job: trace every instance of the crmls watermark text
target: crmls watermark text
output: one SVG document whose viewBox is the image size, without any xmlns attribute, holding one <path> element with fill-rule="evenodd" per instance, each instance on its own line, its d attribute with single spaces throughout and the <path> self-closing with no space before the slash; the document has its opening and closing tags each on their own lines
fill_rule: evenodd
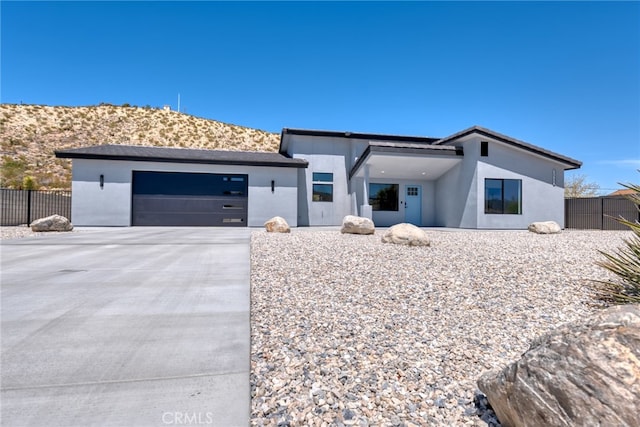
<svg viewBox="0 0 640 427">
<path fill-rule="evenodd" d="M 209 412 L 180 412 L 176 411 L 174 412 L 164 412 L 162 415 L 162 422 L 167 425 L 202 425 L 213 424 L 214 420 L 213 413 Z"/>
</svg>

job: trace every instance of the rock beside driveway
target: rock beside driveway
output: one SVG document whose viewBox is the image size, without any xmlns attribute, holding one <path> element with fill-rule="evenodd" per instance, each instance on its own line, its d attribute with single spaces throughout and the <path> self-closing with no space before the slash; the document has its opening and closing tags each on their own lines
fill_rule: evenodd
<svg viewBox="0 0 640 427">
<path fill-rule="evenodd" d="M 358 234 L 367 235 L 374 234 L 375 230 L 375 226 L 372 220 L 368 218 L 350 215 L 348 215 L 343 218 L 341 233 L 345 234 Z"/>
<path fill-rule="evenodd" d="M 284 218 L 280 217 L 281 216 L 276 216 L 266 221 L 264 224 L 267 232 L 286 233 L 290 233 L 290 227 Z"/>
<path fill-rule="evenodd" d="M 60 232 L 73 231 L 73 226 L 70 221 L 70 220 L 63 216 L 55 214 L 51 216 L 43 218 L 38 219 L 34 221 L 30 224 L 32 231 L 37 232 L 52 232 L 50 231 Z"/>
<path fill-rule="evenodd" d="M 542 222 L 533 222 L 528 226 L 528 230 L 537 234 L 557 234 L 561 232 L 561 228 L 556 222 L 552 221 L 546 221 Z"/>
<path fill-rule="evenodd" d="M 429 246 L 430 244 L 429 238 L 426 232 L 413 224 L 406 223 L 403 223 L 392 226 L 382 237 L 382 243 L 391 243 L 412 246 Z"/>
</svg>

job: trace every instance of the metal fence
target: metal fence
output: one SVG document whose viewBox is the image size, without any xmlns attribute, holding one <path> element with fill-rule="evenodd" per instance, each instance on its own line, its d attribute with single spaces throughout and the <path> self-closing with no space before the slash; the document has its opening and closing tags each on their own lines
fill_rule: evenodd
<svg viewBox="0 0 640 427">
<path fill-rule="evenodd" d="M 0 209 L 0 225 L 5 226 L 13 226 L 17 225 L 30 224 L 33 220 L 55 214 L 61 215 L 71 219 L 71 191 L 16 190 L 1 188 L 0 191 L 1 200 Z"/>
<path fill-rule="evenodd" d="M 622 197 L 595 197 L 591 198 L 577 198 L 565 199 L 565 227 L 573 229 L 625 230 L 629 229 L 612 218 L 622 217 L 629 221 L 640 221 L 640 214 L 635 204 L 626 198 Z"/>
</svg>

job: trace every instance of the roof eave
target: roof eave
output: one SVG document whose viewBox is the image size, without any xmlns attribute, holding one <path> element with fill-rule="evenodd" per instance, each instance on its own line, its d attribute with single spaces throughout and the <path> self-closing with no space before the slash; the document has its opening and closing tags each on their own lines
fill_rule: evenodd
<svg viewBox="0 0 640 427">
<path fill-rule="evenodd" d="M 92 153 L 83 153 L 64 151 L 55 151 L 54 153 L 57 158 L 100 160 L 132 161 L 143 162 L 178 163 L 185 164 L 207 164 L 224 165 L 247 166 L 281 167 L 296 168 L 308 168 L 308 162 L 303 160 L 290 162 L 266 161 L 254 160 L 256 161 L 246 160 L 222 159 L 198 159 L 172 158 L 157 156 L 150 156 L 146 157 L 127 155 L 112 155 Z"/>
<path fill-rule="evenodd" d="M 283 128 L 281 134 L 281 142 L 283 139 L 284 135 L 319 136 L 317 137 L 333 137 L 354 139 L 369 140 L 395 141 L 414 142 L 428 143 L 430 144 L 439 140 L 439 138 L 415 136 L 392 135 L 367 133 L 344 131 L 329 131 L 321 130 L 301 129 Z"/>
<path fill-rule="evenodd" d="M 479 126 L 474 126 L 464 130 L 435 142 L 434 145 L 439 145 L 446 144 L 474 133 L 483 136 L 497 140 L 504 143 L 551 159 L 569 166 L 565 170 L 579 169 L 583 163 L 575 159 L 552 152 L 533 145 L 507 136 Z"/>
</svg>

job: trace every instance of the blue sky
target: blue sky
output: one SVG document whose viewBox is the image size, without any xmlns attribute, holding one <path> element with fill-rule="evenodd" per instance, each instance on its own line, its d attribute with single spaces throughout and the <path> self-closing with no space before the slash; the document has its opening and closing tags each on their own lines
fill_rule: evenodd
<svg viewBox="0 0 640 427">
<path fill-rule="evenodd" d="M 583 174 L 607 191 L 618 188 L 617 182 L 640 182 L 640 48 L 640 2 L 119 2 L 1 2 L 1 102 L 74 106 L 104 103 L 177 107 L 179 93 L 183 112 L 210 119 L 276 132 L 284 127 L 443 137 L 473 125 L 480 125 L 582 161 L 583 168 L 567 175 Z"/>
</svg>

